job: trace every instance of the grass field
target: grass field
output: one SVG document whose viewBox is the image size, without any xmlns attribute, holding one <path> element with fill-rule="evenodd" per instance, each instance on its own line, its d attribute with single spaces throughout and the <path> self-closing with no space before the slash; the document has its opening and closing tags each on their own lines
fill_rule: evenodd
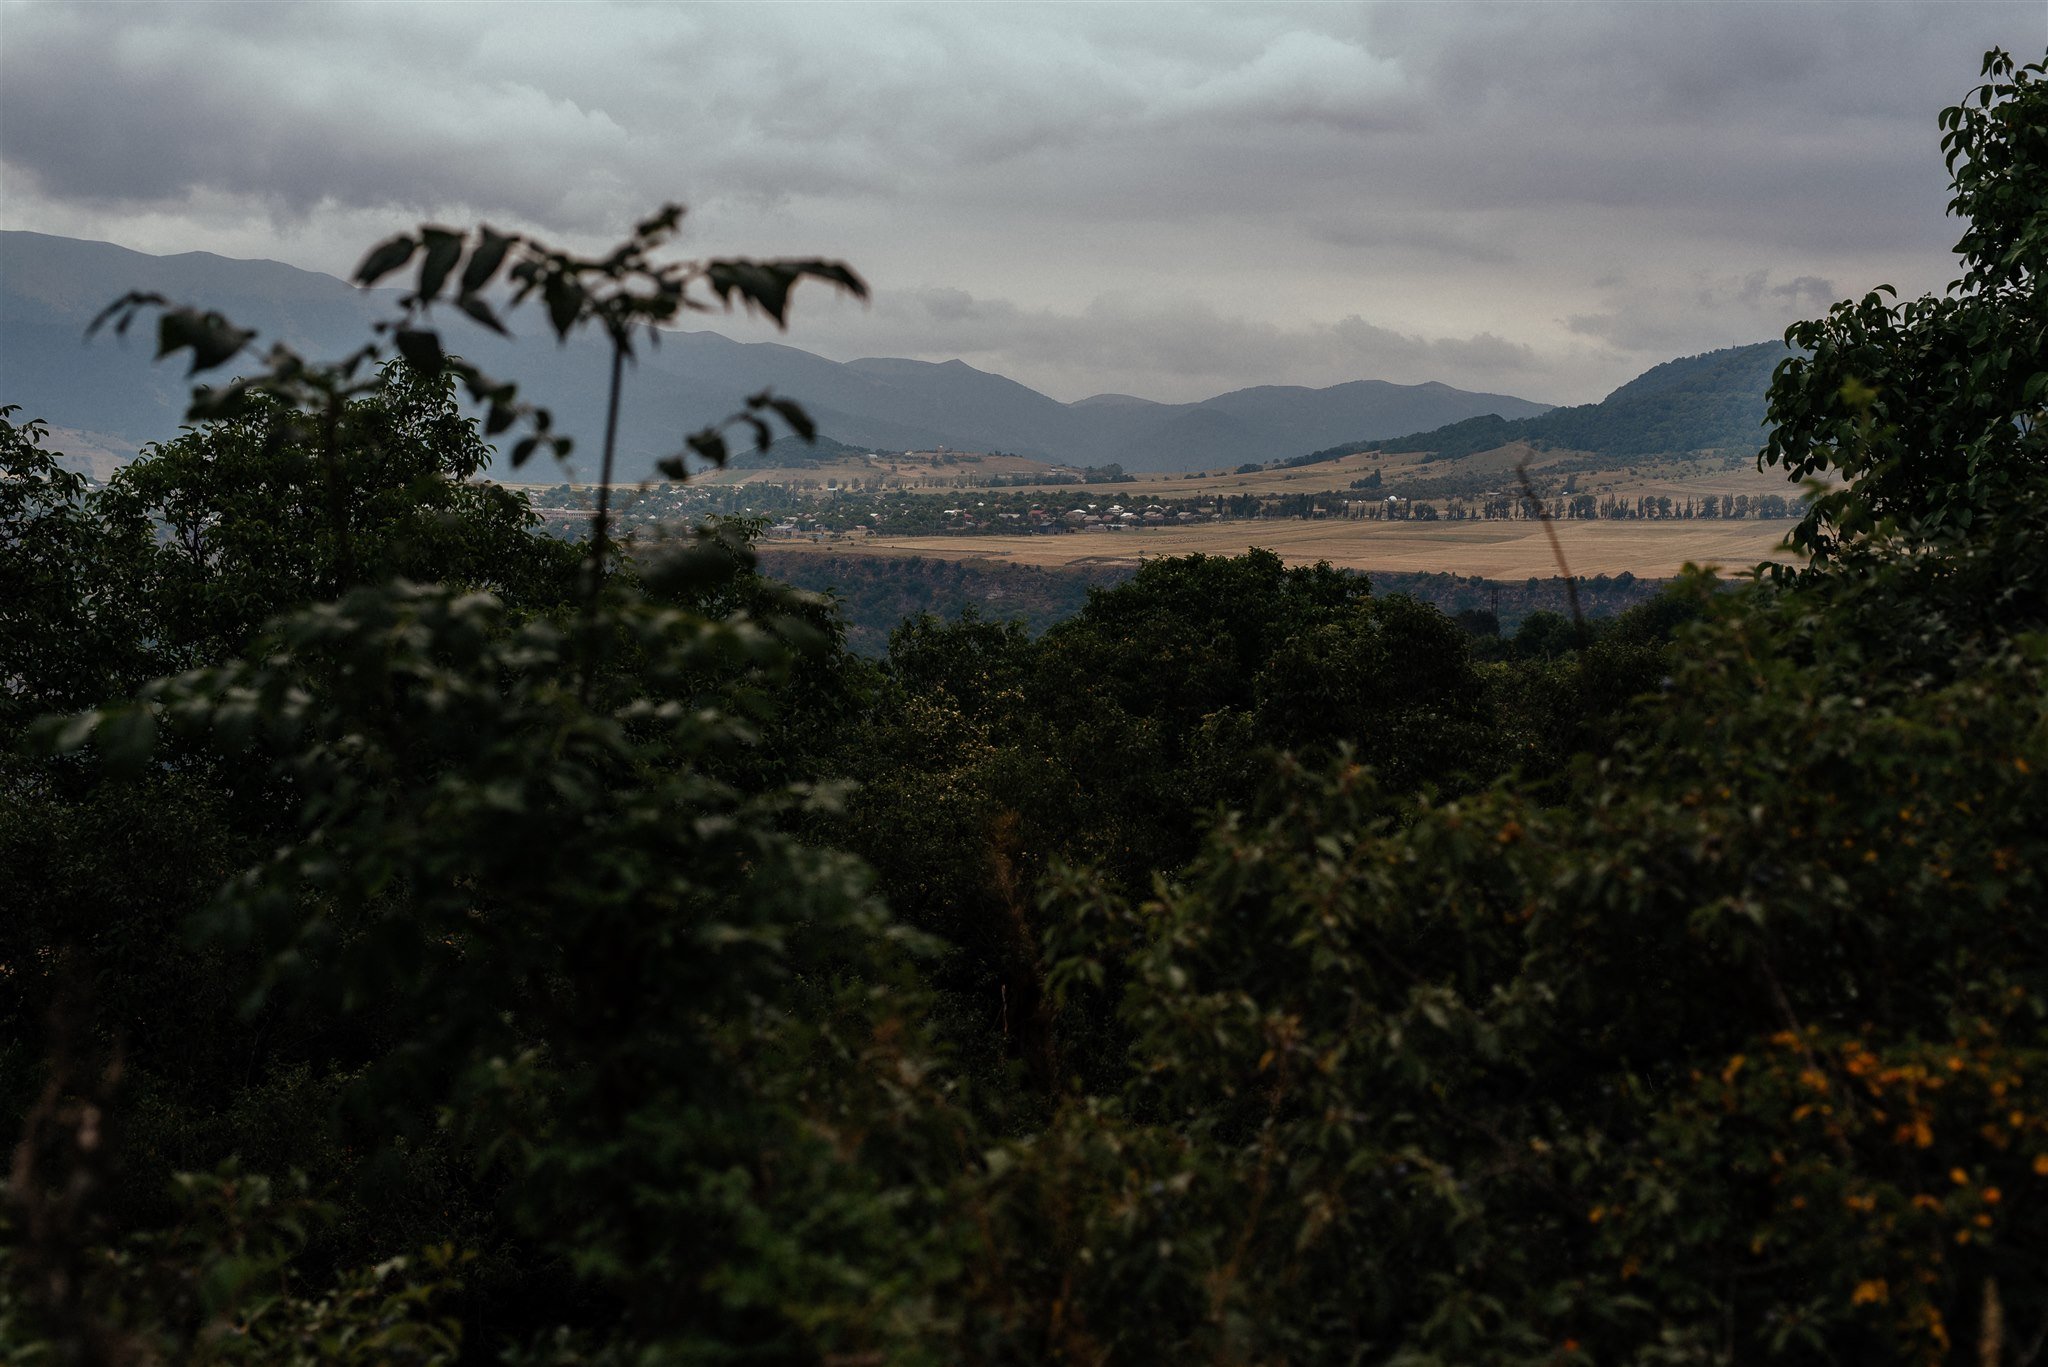
<svg viewBox="0 0 2048 1367">
<path fill-rule="evenodd" d="M 1255 546 L 1270 549 L 1294 565 L 1326 560 L 1337 566 L 1370 571 L 1447 572 L 1502 580 L 1557 575 L 1557 559 L 1538 521 L 1396 522 L 1317 519 L 1218 523 L 1179 527 L 1024 536 L 858 537 L 774 540 L 763 544 L 780 551 L 986 560 L 1041 567 L 1135 564 L 1146 558 L 1202 553 L 1232 556 Z M 1567 521 L 1554 524 L 1571 574 L 1582 576 L 1627 572 L 1646 577 L 1667 577 L 1689 562 L 1737 571 L 1766 559 L 1790 559 L 1779 546 L 1794 525 L 1790 520 L 1688 521 Z"/>
</svg>

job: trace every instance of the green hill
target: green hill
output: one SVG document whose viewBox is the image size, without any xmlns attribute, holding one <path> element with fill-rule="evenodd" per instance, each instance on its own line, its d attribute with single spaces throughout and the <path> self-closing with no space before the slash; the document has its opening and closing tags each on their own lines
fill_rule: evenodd
<svg viewBox="0 0 2048 1367">
<path fill-rule="evenodd" d="M 791 436 L 781 438 L 764 450 L 757 451 L 750 447 L 743 447 L 730 456 L 729 465 L 735 468 L 793 468 L 833 463 L 846 458 L 859 458 L 871 453 L 873 447 L 850 445 L 819 434 L 813 441 Z"/>
<path fill-rule="evenodd" d="M 1536 416 L 1509 420 L 1487 415 L 1394 439 L 1348 443 L 1287 461 L 1288 466 L 1308 465 L 1366 451 L 1428 451 L 1437 459 L 1455 459 L 1523 440 L 1539 447 L 1583 451 L 1619 460 L 1659 454 L 1761 447 L 1764 435 L 1765 393 L 1776 365 L 1789 353 L 1782 342 L 1762 342 L 1664 362 L 1621 386 L 1598 403 L 1558 408 Z"/>
</svg>

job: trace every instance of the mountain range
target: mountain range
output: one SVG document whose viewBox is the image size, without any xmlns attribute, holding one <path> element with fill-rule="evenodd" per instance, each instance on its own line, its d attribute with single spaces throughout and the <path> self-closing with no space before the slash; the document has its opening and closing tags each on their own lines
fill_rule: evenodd
<svg viewBox="0 0 2048 1367">
<path fill-rule="evenodd" d="M 1162 403 L 1114 393 L 1066 403 L 965 363 L 875 357 L 840 363 L 784 344 L 738 342 L 711 331 L 675 331 L 642 357 L 626 385 L 621 417 L 619 475 L 634 480 L 679 447 L 684 434 L 731 412 L 745 395 L 767 388 L 801 402 L 825 435 L 876 449 L 998 450 L 1080 465 L 1120 464 L 1132 472 L 1196 470 L 1283 457 L 1324 446 L 1428 430 L 1485 414 L 1515 421 L 1548 412 L 1548 404 L 1432 383 L 1401 385 L 1366 379 L 1324 388 L 1258 385 L 1194 403 Z M 313 358 L 343 355 L 367 339 L 369 321 L 389 312 L 393 292 L 365 292 L 330 276 L 270 261 L 235 260 L 206 253 L 153 256 L 109 244 L 26 232 L 0 232 L 0 403 L 12 403 L 113 459 L 177 432 L 189 389 L 178 367 L 152 364 L 151 328 L 122 339 L 82 336 L 90 320 L 119 294 L 139 289 L 209 308 Z M 589 438 L 600 432 L 608 353 L 592 338 L 557 347 L 535 336 L 515 346 L 452 314 L 441 320 L 448 343 L 491 373 L 520 381 L 525 396 L 555 409 L 557 428 Z"/>
</svg>

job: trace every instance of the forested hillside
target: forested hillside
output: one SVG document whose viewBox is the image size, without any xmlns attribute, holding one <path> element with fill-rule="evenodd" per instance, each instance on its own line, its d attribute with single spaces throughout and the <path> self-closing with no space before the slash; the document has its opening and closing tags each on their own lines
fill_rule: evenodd
<svg viewBox="0 0 2048 1367">
<path fill-rule="evenodd" d="M 1446 461 L 1518 442 L 1585 452 L 1617 460 L 1649 455 L 1754 448 L 1762 443 L 1768 390 L 1775 367 L 1790 356 L 1784 343 L 1772 342 L 1726 349 L 1662 363 L 1615 390 L 1599 403 L 1557 408 L 1537 416 L 1512 419 L 1485 414 L 1429 431 L 1388 439 L 1353 442 L 1299 457 L 1287 464 L 1310 464 L 1364 451 L 1427 451 Z"/>
<path fill-rule="evenodd" d="M 500 233 L 427 228 L 373 248 L 361 280 L 406 279 L 368 359 L 334 364 L 265 346 L 200 307 L 129 297 L 113 313 L 207 376 L 245 364 L 246 384 L 198 392 L 191 429 L 96 490 L 64 470 L 33 413 L 0 421 L 0 1103 L 15 1132 L 0 1226 L 0 1360 L 25 1363 L 692 1364 L 728 1363 L 2025 1364 L 2048 1338 L 2048 377 L 2048 70 L 1989 54 L 1983 87 L 1942 116 L 1964 270 L 1942 298 L 1861 297 L 1793 328 L 1769 391 L 1768 464 L 1830 479 L 1795 533 L 1812 560 L 1729 585 L 1698 572 L 1603 622 L 1536 613 L 1505 644 L 1358 576 L 1254 554 L 1152 561 L 1037 634 L 1013 619 L 913 617 L 867 660 L 828 601 L 765 576 L 742 524 L 622 541 L 604 495 L 580 543 L 542 535 L 523 496 L 477 480 L 489 442 L 543 462 L 570 436 L 524 392 L 445 353 L 432 304 L 586 339 L 609 358 L 608 407 L 654 329 L 721 297 L 782 317 L 811 290 L 865 288 L 835 260 L 669 260 L 675 208 L 595 257 Z M 787 399 L 736 400 L 735 420 L 689 438 L 704 460 L 811 425 Z"/>
</svg>

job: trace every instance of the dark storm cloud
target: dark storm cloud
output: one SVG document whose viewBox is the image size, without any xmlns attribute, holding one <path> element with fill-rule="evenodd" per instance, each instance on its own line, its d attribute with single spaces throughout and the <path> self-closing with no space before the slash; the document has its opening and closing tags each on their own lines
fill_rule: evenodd
<svg viewBox="0 0 2048 1367">
<path fill-rule="evenodd" d="M 1986 45 L 2039 54 L 2048 24 L 2039 3 L 1697 4 L 1197 6 L 10 5 L 0 9 L 0 140 L 6 225 L 108 238 L 150 250 L 209 248 L 344 271 L 364 242 L 413 218 L 490 219 L 592 245 L 661 199 L 687 198 L 705 249 L 836 252 L 856 262 L 879 289 L 875 308 L 802 311 L 794 342 L 838 354 L 959 355 L 1069 396 L 1107 388 L 1183 398 L 1236 383 L 1377 375 L 1590 398 L 1664 355 L 1772 335 L 1843 288 L 1938 288 L 1952 273 L 1934 114 L 1971 84 Z"/>
<path fill-rule="evenodd" d="M 245 196 L 276 215 L 299 217 L 326 203 L 416 209 L 455 201 L 565 227 L 576 222 L 579 202 L 628 148 L 624 130 L 602 111 L 519 81 L 441 79 L 441 62 L 462 55 L 442 34 L 394 34 L 367 52 L 360 27 L 338 28 L 332 10 L 308 5 L 304 24 L 261 6 L 143 10 L 130 6 L 14 8 L 8 11 L 0 147 L 11 174 L 28 173 L 37 191 L 54 199 L 118 207 L 177 201 L 197 188 Z"/>
</svg>

